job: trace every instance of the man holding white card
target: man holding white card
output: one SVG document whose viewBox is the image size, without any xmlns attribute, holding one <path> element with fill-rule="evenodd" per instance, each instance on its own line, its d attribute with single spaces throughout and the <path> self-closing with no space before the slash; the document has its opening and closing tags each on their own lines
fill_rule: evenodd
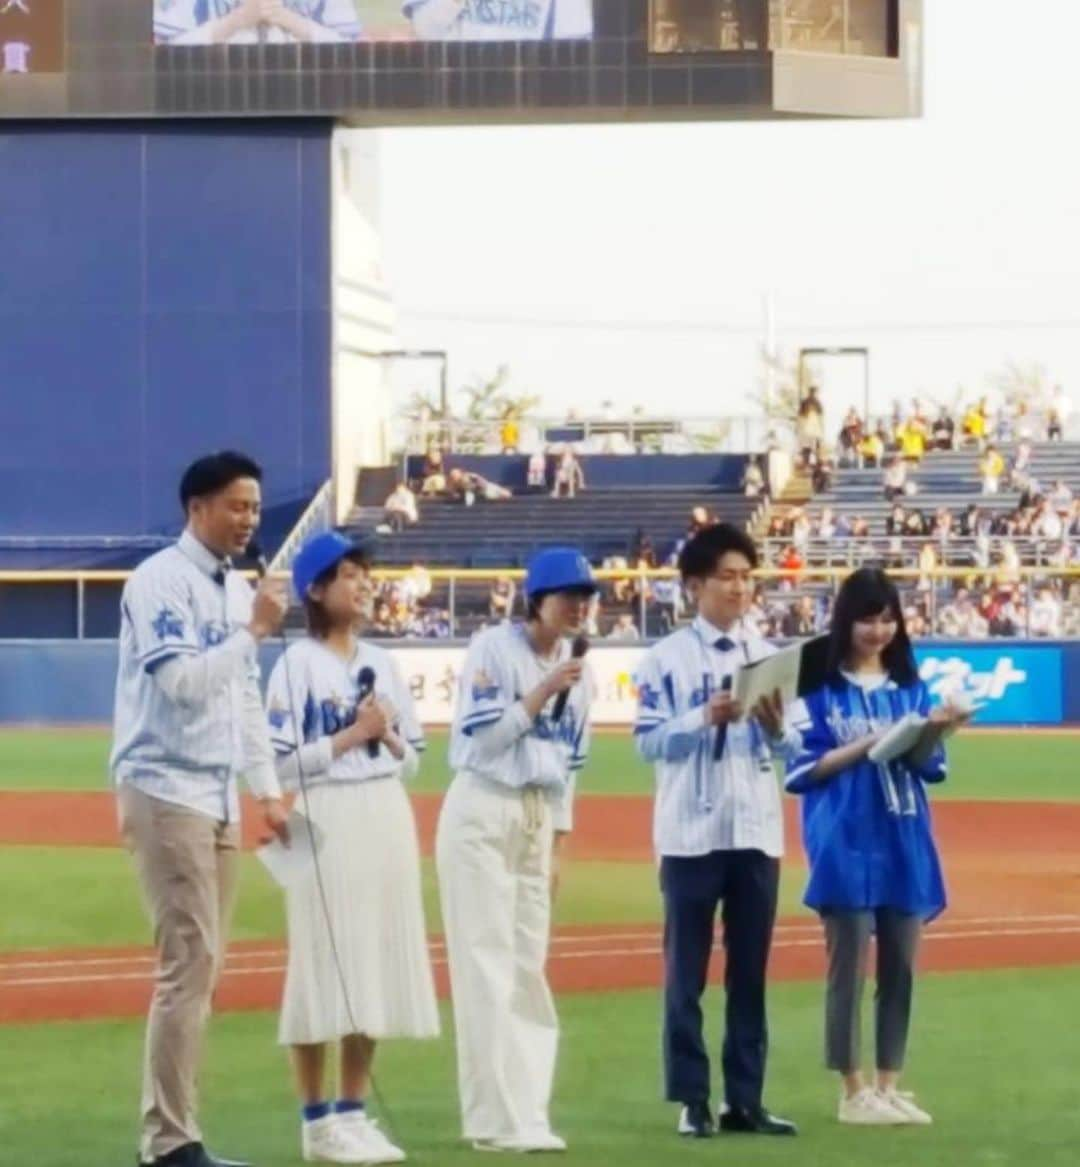
<svg viewBox="0 0 1080 1167">
<path fill-rule="evenodd" d="M 710 1106 L 710 1065 L 704 1037 L 701 1004 L 713 945 L 715 912 L 721 903 L 726 967 L 726 1030 L 723 1051 L 725 1104 L 717 1121 L 722 1132 L 794 1135 L 794 1124 L 770 1115 L 762 1103 L 767 1040 L 764 984 L 776 908 L 783 833 L 782 807 L 772 756 L 788 749 L 780 693 L 760 698 L 748 718 L 735 696 L 740 669 L 775 651 L 744 618 L 752 597 L 752 573 L 759 559 L 751 538 L 733 526 L 720 524 L 705 528 L 688 541 L 680 553 L 678 568 L 698 614 L 691 624 L 660 641 L 647 655 L 637 676 L 638 709 L 634 732 L 639 754 L 657 770 L 654 832 L 665 910 L 665 1015 L 663 1040 L 667 1099 L 683 1104 L 678 1127 L 680 1135 L 710 1137 L 718 1125 Z"/>
</svg>

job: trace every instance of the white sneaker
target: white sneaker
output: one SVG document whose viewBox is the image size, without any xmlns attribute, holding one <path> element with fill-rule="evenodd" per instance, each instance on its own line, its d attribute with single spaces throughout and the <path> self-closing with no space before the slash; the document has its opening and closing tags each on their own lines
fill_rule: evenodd
<svg viewBox="0 0 1080 1167">
<path fill-rule="evenodd" d="M 353 1164 L 364 1164 L 376 1162 L 340 1124 L 338 1115 L 331 1113 L 322 1118 L 302 1122 L 302 1156 L 305 1161 Z"/>
<path fill-rule="evenodd" d="M 902 1125 L 909 1121 L 903 1114 L 892 1106 L 885 1097 L 868 1087 L 864 1088 L 851 1097 L 842 1097 L 839 1104 L 838 1113 L 838 1122 L 854 1125 Z"/>
<path fill-rule="evenodd" d="M 933 1121 L 932 1116 L 915 1103 L 914 1096 L 911 1092 L 893 1090 L 878 1092 L 892 1108 L 905 1116 L 908 1122 L 915 1125 L 931 1125 Z"/>
<path fill-rule="evenodd" d="M 563 1152 L 567 1150 L 566 1141 L 549 1130 L 539 1130 L 518 1135 L 474 1140 L 472 1146 L 474 1150 L 493 1152 L 526 1153 Z"/>
<path fill-rule="evenodd" d="M 336 1115 L 342 1130 L 366 1156 L 360 1161 L 368 1164 L 403 1163 L 407 1157 L 404 1151 L 391 1142 L 378 1126 L 377 1120 L 373 1119 L 363 1110 L 355 1110 Z"/>
</svg>

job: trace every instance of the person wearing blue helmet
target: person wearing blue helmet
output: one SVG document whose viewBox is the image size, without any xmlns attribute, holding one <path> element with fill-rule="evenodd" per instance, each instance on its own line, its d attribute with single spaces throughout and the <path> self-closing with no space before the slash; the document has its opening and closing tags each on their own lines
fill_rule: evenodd
<svg viewBox="0 0 1080 1167">
<path fill-rule="evenodd" d="M 560 843 L 571 828 L 575 775 L 586 762 L 591 684 L 583 664 L 583 640 L 571 647 L 570 636 L 579 635 L 597 586 L 586 558 L 575 548 L 558 547 L 540 551 L 529 564 L 525 584 L 527 610 L 525 623 L 506 622 L 480 631 L 471 642 L 460 679 L 451 737 L 450 764 L 454 775 L 439 817 L 436 854 L 453 1001 L 463 1135 L 476 1149 L 527 1152 L 565 1150 L 566 1144 L 550 1127 L 549 1112 L 559 1033 L 558 1020 L 545 972 L 552 898 L 557 885 Z"/>
<path fill-rule="evenodd" d="M 370 548 L 333 531 L 314 536 L 302 547 L 293 564 L 293 582 L 307 617 L 308 635 L 291 643 L 276 663 L 267 687 L 268 717 L 281 785 L 298 793 L 297 805 L 321 838 L 318 872 L 287 886 L 288 959 L 279 1026 L 279 1042 L 289 1047 L 302 1111 L 301 1140 L 304 1160 L 369 1164 L 401 1162 L 406 1155 L 385 1136 L 365 1107 L 376 1043 L 390 1037 L 433 1037 L 439 1032 L 438 1016 L 422 906 L 419 848 L 415 821 L 404 781 L 416 772 L 424 742 L 409 689 L 390 653 L 356 636 L 369 603 Z M 339 1045 L 339 1081 L 336 1095 L 329 1094 L 324 1079 L 327 1045 Z"/>
</svg>

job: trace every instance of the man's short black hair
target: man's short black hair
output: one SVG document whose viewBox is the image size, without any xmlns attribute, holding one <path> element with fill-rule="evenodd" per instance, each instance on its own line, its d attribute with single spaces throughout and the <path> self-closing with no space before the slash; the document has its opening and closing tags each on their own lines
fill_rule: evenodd
<svg viewBox="0 0 1080 1167">
<path fill-rule="evenodd" d="M 758 553 L 754 542 L 747 533 L 728 523 L 718 523 L 703 528 L 688 540 L 680 552 L 678 559 L 678 569 L 683 579 L 706 578 L 714 573 L 721 557 L 730 552 L 736 552 L 744 556 L 753 568 L 758 567 Z"/>
<path fill-rule="evenodd" d="M 190 500 L 217 494 L 239 478 L 251 478 L 262 483 L 262 469 L 254 460 L 239 452 L 227 450 L 207 455 L 190 464 L 181 478 L 179 490 L 181 504 L 186 514 Z"/>
</svg>

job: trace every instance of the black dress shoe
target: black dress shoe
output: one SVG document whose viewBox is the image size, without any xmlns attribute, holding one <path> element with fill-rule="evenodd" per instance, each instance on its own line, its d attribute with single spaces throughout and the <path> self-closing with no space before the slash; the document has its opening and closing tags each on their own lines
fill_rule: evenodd
<svg viewBox="0 0 1080 1167">
<path fill-rule="evenodd" d="M 140 1160 L 140 1167 L 253 1167 L 245 1161 L 232 1160 L 216 1157 L 207 1152 L 202 1143 L 192 1142 L 176 1148 L 164 1155 L 156 1158 L 148 1163 Z"/>
<path fill-rule="evenodd" d="M 720 1131 L 732 1133 L 744 1133 L 770 1135 L 797 1135 L 797 1128 L 793 1122 L 771 1115 L 763 1106 L 754 1108 L 726 1107 L 721 1111 L 719 1118 Z"/>
<path fill-rule="evenodd" d="M 707 1100 L 686 1104 L 681 1112 L 677 1130 L 680 1136 L 700 1138 L 708 1138 L 714 1135 L 715 1129 L 710 1106 Z"/>
</svg>

